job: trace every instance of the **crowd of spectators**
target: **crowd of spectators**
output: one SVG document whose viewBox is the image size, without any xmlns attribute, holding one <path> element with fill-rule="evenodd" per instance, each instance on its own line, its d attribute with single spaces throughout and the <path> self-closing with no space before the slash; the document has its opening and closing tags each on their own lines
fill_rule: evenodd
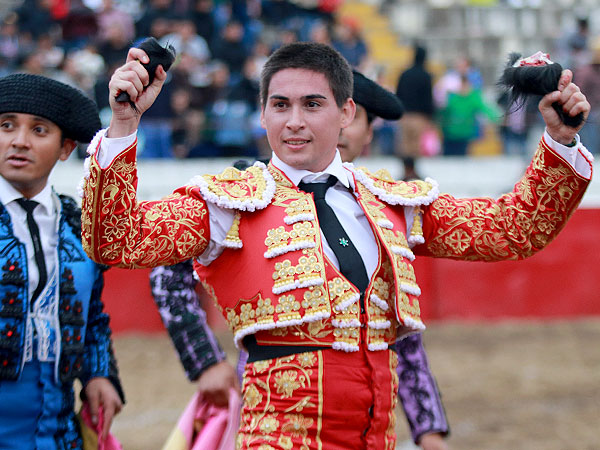
<svg viewBox="0 0 600 450">
<path fill-rule="evenodd" d="M 174 46 L 178 54 L 161 94 L 151 109 L 144 114 L 138 136 L 141 146 L 140 158 L 177 158 L 223 156 L 265 157 L 269 155 L 263 131 L 260 127 L 258 105 L 259 74 L 266 59 L 273 50 L 286 42 L 318 38 L 338 48 L 358 68 L 367 56 L 367 49 L 360 36 L 357 23 L 349 20 L 336 22 L 333 14 L 339 0 L 302 0 L 294 2 L 278 0 L 24 0 L 19 5 L 0 14 L 0 75 L 19 71 L 45 75 L 82 89 L 97 102 L 105 125 L 110 114 L 108 102 L 108 81 L 114 69 L 124 62 L 129 48 L 149 36 Z"/>
<path fill-rule="evenodd" d="M 151 109 L 144 114 L 139 130 L 140 158 L 174 158 L 236 156 L 252 158 L 269 158 L 270 152 L 259 120 L 258 95 L 260 71 L 269 54 L 283 44 L 299 40 L 309 40 L 326 43 L 339 50 L 355 68 L 378 80 L 357 20 L 349 17 L 337 18 L 335 10 L 343 0 L 21 0 L 13 7 L 0 12 L 0 76 L 19 71 L 44 75 L 80 88 L 97 102 L 105 126 L 110 116 L 108 101 L 108 82 L 113 70 L 124 62 L 129 48 L 149 36 L 174 46 L 178 54 L 161 94 Z M 527 131 L 537 114 L 534 108 L 506 113 L 502 99 L 498 105 L 486 105 L 480 94 L 484 82 L 474 63 L 457 56 L 456 65 L 433 83 L 433 103 L 420 93 L 415 101 L 424 103 L 415 109 L 410 100 L 424 87 L 406 83 L 409 99 L 402 97 L 399 86 L 397 92 L 408 106 L 407 117 L 398 123 L 376 119 L 373 152 L 413 157 L 450 153 L 469 154 L 468 144 L 483 137 L 482 113 L 487 114 L 487 122 L 498 128 L 505 154 L 522 154 L 526 152 Z M 567 67 L 571 67 L 596 111 L 582 131 L 592 152 L 600 151 L 599 112 L 600 93 L 600 41 L 591 39 L 586 20 L 581 20 L 576 31 L 562 39 Z M 409 140 L 419 155 L 407 155 L 406 147 Z M 452 130 L 470 130 L 468 136 L 451 135 Z M 464 123 L 456 124 L 456 118 L 462 114 Z M 413 145 L 418 137 L 421 147 Z M 404 121 L 408 130 L 404 138 Z"/>
</svg>

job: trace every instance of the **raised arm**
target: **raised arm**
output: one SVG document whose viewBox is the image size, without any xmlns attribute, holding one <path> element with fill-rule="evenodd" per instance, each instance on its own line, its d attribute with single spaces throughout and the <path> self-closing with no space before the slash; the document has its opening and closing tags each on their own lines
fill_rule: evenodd
<svg viewBox="0 0 600 450">
<path fill-rule="evenodd" d="M 130 268 L 143 267 L 152 267 L 163 264 L 173 264 L 201 254 L 208 244 L 209 233 L 208 210 L 196 186 L 183 188 L 161 201 L 137 203 L 136 192 L 137 182 L 135 133 L 141 116 L 152 104 L 158 95 L 167 74 L 159 65 L 153 83 L 148 85 L 148 74 L 140 62 L 146 60 L 147 56 L 141 49 L 133 48 L 128 53 L 127 62 L 115 71 L 109 84 L 112 115 L 109 129 L 99 132 L 88 148 L 89 156 L 86 165 L 89 170 L 83 183 L 82 218 L 82 237 L 84 249 L 92 259 L 98 262 Z M 116 101 L 117 94 L 127 92 L 134 106 Z"/>
<path fill-rule="evenodd" d="M 511 192 L 496 199 L 487 198 L 459 199 L 445 194 L 423 209 L 423 233 L 425 244 L 415 247 L 415 254 L 461 259 L 490 261 L 525 258 L 540 250 L 557 236 L 579 204 L 591 179 L 593 157 L 576 138 L 581 125 L 576 128 L 564 125 L 551 105 L 558 101 L 568 115 L 589 114 L 590 106 L 585 97 L 571 81 L 571 72 L 566 70 L 561 77 L 558 90 L 545 96 L 538 105 L 546 124 L 546 134 L 542 139 L 535 155 L 525 174 Z"/>
</svg>

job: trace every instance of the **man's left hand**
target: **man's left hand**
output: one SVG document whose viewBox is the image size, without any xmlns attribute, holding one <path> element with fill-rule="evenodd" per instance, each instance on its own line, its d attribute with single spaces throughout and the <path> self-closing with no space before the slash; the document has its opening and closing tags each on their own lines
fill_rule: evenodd
<svg viewBox="0 0 600 450">
<path fill-rule="evenodd" d="M 569 69 L 563 71 L 560 77 L 557 90 L 544 96 L 538 106 L 541 113 L 546 124 L 546 129 L 551 137 L 557 142 L 564 145 L 568 145 L 572 143 L 577 133 L 583 126 L 589 114 L 591 107 L 584 94 L 580 91 L 579 87 L 572 82 L 573 74 Z M 584 116 L 584 121 L 578 127 L 574 128 L 564 124 L 551 105 L 556 102 L 561 106 L 565 114 L 573 117 L 582 112 Z"/>
</svg>

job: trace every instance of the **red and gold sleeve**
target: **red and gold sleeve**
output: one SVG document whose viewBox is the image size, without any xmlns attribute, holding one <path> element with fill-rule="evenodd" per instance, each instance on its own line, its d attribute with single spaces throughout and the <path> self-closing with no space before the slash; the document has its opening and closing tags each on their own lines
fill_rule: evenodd
<svg viewBox="0 0 600 450">
<path fill-rule="evenodd" d="M 520 259 L 530 256 L 544 247 L 557 236 L 579 204 L 590 181 L 578 173 L 542 140 L 535 155 L 525 174 L 510 193 L 503 195 L 497 199 L 485 198 L 459 199 L 446 194 L 441 195 L 428 206 L 422 207 L 424 244 L 414 247 L 415 254 L 469 260 L 491 261 Z"/>
<path fill-rule="evenodd" d="M 89 173 L 84 183 L 82 206 L 82 240 L 84 249 L 93 260 L 100 263 L 128 268 L 152 267 L 160 265 L 169 265 L 200 255 L 208 245 L 210 231 L 208 209 L 197 188 L 191 186 L 183 187 L 159 201 L 137 201 L 136 190 L 137 184 L 136 149 L 134 144 L 116 157 L 109 167 L 102 169 L 93 155 L 90 160 Z"/>
</svg>

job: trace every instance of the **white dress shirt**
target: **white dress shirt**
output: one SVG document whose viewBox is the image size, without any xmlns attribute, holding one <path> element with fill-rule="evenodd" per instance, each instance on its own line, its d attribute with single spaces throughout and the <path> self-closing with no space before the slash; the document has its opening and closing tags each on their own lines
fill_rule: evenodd
<svg viewBox="0 0 600 450">
<path fill-rule="evenodd" d="M 45 260 L 48 277 L 53 274 L 57 264 L 58 226 L 58 213 L 60 209 L 60 201 L 50 186 L 46 185 L 44 189 L 31 199 L 39 203 L 32 213 L 39 229 L 41 242 Z M 31 236 L 27 223 L 27 212 L 15 201 L 24 196 L 0 175 L 0 200 L 8 212 L 10 216 L 15 237 L 25 245 L 27 256 L 27 276 L 30 299 L 39 281 L 39 271 L 35 259 L 35 253 Z"/>
</svg>

